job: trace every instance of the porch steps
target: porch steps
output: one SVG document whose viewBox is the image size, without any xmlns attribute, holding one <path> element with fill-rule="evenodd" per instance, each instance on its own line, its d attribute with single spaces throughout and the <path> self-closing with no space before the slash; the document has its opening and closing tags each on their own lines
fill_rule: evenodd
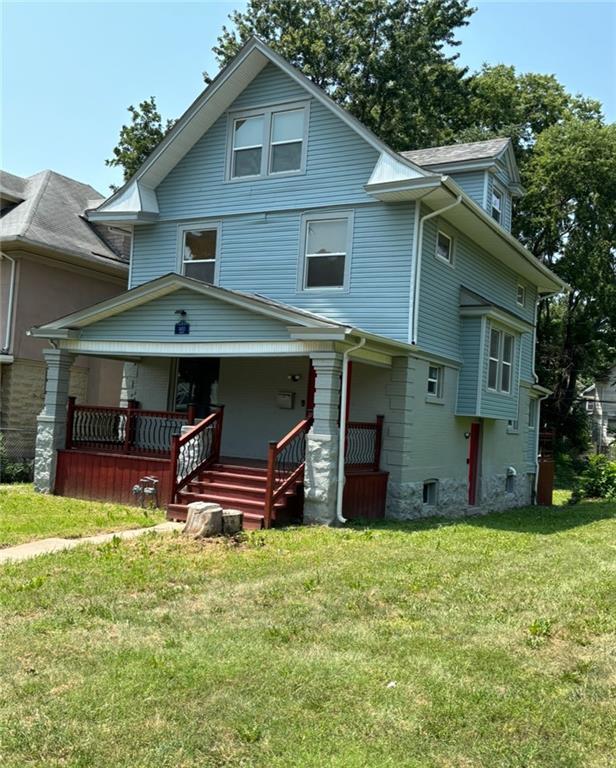
<svg viewBox="0 0 616 768">
<path fill-rule="evenodd" d="M 215 502 L 226 508 L 238 509 L 244 513 L 244 529 L 249 530 L 264 528 L 264 507 L 267 477 L 265 468 L 227 464 L 221 464 L 210 468 L 196 477 L 178 495 L 177 503 L 169 504 L 167 508 L 167 518 L 177 520 L 186 520 L 188 504 L 195 501 Z M 274 505 L 271 521 L 275 524 L 286 524 L 297 521 L 298 500 L 304 490 L 297 484 Z"/>
</svg>

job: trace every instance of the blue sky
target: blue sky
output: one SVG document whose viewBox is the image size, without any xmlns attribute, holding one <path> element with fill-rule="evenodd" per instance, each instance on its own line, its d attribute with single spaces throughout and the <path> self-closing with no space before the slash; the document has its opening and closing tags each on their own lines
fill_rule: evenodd
<svg viewBox="0 0 616 768">
<path fill-rule="evenodd" d="M 211 48 L 231 9 L 245 7 L 243 2 L 150 3 L 146 2 L 1 2 L 2 14 L 2 81 L 0 167 L 23 176 L 48 168 L 89 183 L 105 194 L 110 184 L 121 181 L 121 171 L 103 165 L 117 140 L 119 128 L 128 118 L 126 107 L 154 94 L 164 117 L 178 117 L 203 88 L 202 71 L 217 72 Z M 460 31 L 462 63 L 476 70 L 484 62 L 514 64 L 518 70 L 553 73 L 571 90 L 602 100 L 608 120 L 616 120 L 616 4 L 612 2 L 506 2 L 475 0 L 477 10 L 468 27 Z"/>
</svg>

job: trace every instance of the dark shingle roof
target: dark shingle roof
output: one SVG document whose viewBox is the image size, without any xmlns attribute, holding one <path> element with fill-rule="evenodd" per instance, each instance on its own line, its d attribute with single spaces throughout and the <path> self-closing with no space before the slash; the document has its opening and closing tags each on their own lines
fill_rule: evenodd
<svg viewBox="0 0 616 768">
<path fill-rule="evenodd" d="M 477 160 L 493 159 L 499 156 L 511 140 L 507 138 L 497 138 L 478 142 L 455 144 L 410 151 L 404 151 L 399 154 L 422 167 Z"/>
<path fill-rule="evenodd" d="M 87 261 L 94 262 L 103 260 L 127 263 L 127 254 L 113 242 L 104 239 L 104 232 L 97 233 L 82 216 L 83 212 L 94 200 L 102 202 L 103 196 L 90 186 L 52 171 L 46 170 L 24 179 L 0 170 L 0 196 L 5 195 L 22 200 L 5 212 L 0 219 L 0 241 L 12 240 L 16 238 L 58 251 L 78 255 Z"/>
</svg>

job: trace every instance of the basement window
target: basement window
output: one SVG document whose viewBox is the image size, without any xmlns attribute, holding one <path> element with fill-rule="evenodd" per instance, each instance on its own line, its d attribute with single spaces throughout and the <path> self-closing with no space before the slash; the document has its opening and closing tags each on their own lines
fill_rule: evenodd
<svg viewBox="0 0 616 768">
<path fill-rule="evenodd" d="M 424 481 L 423 488 L 423 504 L 427 506 L 436 506 L 438 499 L 438 480 L 434 479 Z"/>
<path fill-rule="evenodd" d="M 515 491 L 515 475 L 507 475 L 506 480 L 505 490 L 507 494 L 513 494 Z"/>
</svg>

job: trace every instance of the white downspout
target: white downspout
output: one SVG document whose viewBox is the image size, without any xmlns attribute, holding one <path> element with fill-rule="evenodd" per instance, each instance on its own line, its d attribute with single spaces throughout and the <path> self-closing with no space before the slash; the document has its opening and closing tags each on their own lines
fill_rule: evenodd
<svg viewBox="0 0 616 768">
<path fill-rule="evenodd" d="M 454 202 L 440 209 L 434 211 L 421 217 L 419 224 L 419 231 L 417 241 L 416 263 L 414 287 L 413 292 L 413 331 L 411 340 L 411 344 L 416 345 L 417 341 L 419 298 L 419 291 L 421 272 L 424 222 L 449 210 L 462 202 L 462 195 L 459 195 Z M 419 200 L 415 204 L 420 205 Z"/>
<path fill-rule="evenodd" d="M 341 385 L 340 416 L 339 421 L 338 464 L 336 507 L 336 520 L 342 524 L 347 522 L 342 513 L 343 497 L 345 478 L 345 452 L 346 436 L 347 414 L 347 400 L 348 364 L 349 355 L 364 346 L 367 338 L 363 337 L 358 344 L 345 350 L 343 354 Z"/>
<path fill-rule="evenodd" d="M 14 291 L 16 268 L 16 263 L 14 259 L 3 252 L 0 252 L 0 257 L 11 262 L 11 269 L 9 287 L 9 292 L 7 310 L 5 336 L 4 343 L 0 351 L 10 354 L 10 350 L 12 326 L 12 322 L 14 295 Z"/>
</svg>

